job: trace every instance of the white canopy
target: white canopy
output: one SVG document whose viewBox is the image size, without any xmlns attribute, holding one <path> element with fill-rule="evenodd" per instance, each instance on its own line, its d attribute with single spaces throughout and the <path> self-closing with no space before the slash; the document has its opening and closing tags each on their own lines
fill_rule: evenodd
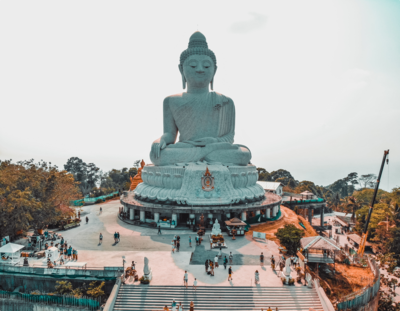
<svg viewBox="0 0 400 311">
<path fill-rule="evenodd" d="M 19 251 L 20 250 L 25 247 L 25 246 L 17 244 L 12 243 L 8 243 L 0 248 L 0 253 L 15 253 Z"/>
</svg>

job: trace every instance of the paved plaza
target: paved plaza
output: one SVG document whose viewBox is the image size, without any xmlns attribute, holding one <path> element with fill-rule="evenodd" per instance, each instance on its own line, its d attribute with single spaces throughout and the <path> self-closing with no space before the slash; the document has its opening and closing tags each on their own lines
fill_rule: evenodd
<svg viewBox="0 0 400 311">
<path fill-rule="evenodd" d="M 259 264 L 259 257 L 262 251 L 267 259 L 273 254 L 276 260 L 279 256 L 278 247 L 273 241 L 255 241 L 249 236 L 241 236 L 234 240 L 224 233 L 228 248 L 223 249 L 223 257 L 232 251 L 233 257 L 233 281 L 227 281 L 228 275 L 228 269 L 224 269 L 221 258 L 219 268 L 215 268 L 215 276 L 206 275 L 204 263 L 206 259 L 213 260 L 218 250 L 210 250 L 210 245 L 207 240 L 209 230 L 200 246 L 196 246 L 194 238 L 196 234 L 190 230 L 162 230 L 162 235 L 158 235 L 156 229 L 142 227 L 126 224 L 116 216 L 121 205 L 119 201 L 114 200 L 106 203 L 82 207 L 81 217 L 82 221 L 80 226 L 69 230 L 60 232 L 69 245 L 78 250 L 78 262 L 87 262 L 87 267 L 122 266 L 122 256 L 125 256 L 126 266 L 135 261 L 137 270 L 140 276 L 143 275 L 144 257 L 148 258 L 153 274 L 151 285 L 183 285 L 183 276 L 186 269 L 189 274 L 189 285 L 193 285 L 194 278 L 197 278 L 199 286 L 254 286 L 254 274 L 256 269 L 260 272 L 260 286 L 283 286 L 281 281 L 269 264 L 269 259 L 263 268 Z M 181 237 L 180 252 L 171 253 L 171 242 L 175 234 Z M 119 243 L 115 244 L 113 234 L 118 231 L 121 237 Z M 103 243 L 99 245 L 99 237 L 100 231 L 103 235 Z M 189 247 L 189 236 L 192 236 L 192 247 Z M 88 225 L 84 222 L 86 215 L 89 219 Z M 99 215 L 100 205 L 104 211 Z M 193 251 L 192 262 L 190 260 Z"/>
</svg>

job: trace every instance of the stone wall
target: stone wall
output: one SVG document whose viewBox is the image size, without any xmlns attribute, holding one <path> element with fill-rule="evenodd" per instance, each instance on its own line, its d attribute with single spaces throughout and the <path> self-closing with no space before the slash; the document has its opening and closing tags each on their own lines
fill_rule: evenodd
<svg viewBox="0 0 400 311">
<path fill-rule="evenodd" d="M 35 303 L 31 303 L 23 301 L 16 299 L 12 299 L 0 298 L 0 310 L 3 311 L 71 311 L 75 310 L 84 311 L 89 311 L 89 308 L 84 308 L 73 306 L 66 306 L 48 305 Z"/>
</svg>

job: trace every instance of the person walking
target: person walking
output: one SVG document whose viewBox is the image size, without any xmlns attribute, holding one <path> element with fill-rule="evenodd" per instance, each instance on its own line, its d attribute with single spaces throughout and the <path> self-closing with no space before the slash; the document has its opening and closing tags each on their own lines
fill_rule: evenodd
<svg viewBox="0 0 400 311">
<path fill-rule="evenodd" d="M 264 257 L 263 252 L 261 252 L 260 259 L 260 266 L 264 266 Z"/>
<path fill-rule="evenodd" d="M 218 255 L 216 255 L 214 259 L 215 267 L 216 268 L 220 267 L 219 266 L 218 258 L 219 260 Z"/>
<path fill-rule="evenodd" d="M 193 287 L 196 292 L 197 289 L 197 278 L 194 279 Z"/>
<path fill-rule="evenodd" d="M 61 246 L 61 248 L 64 244 L 64 239 L 62 236 L 60 244 Z"/>
<path fill-rule="evenodd" d="M 100 231 L 99 240 L 99 244 L 103 243 L 103 235 Z"/>
<path fill-rule="evenodd" d="M 208 258 L 205 262 L 205 270 L 207 274 L 209 263 Z"/>
<path fill-rule="evenodd" d="M 162 234 L 161 231 L 161 227 L 159 224 L 158 229 L 158 233 L 156 233 L 161 235 Z"/>
<path fill-rule="evenodd" d="M 67 251 L 68 259 L 69 261 L 71 259 L 72 251 L 72 247 L 70 246 Z"/>
<path fill-rule="evenodd" d="M 179 252 L 180 245 L 180 241 L 178 239 L 176 243 L 177 252 Z"/>
<path fill-rule="evenodd" d="M 257 269 L 255 272 L 255 284 L 257 285 L 259 282 L 259 273 Z"/>
<path fill-rule="evenodd" d="M 99 214 L 102 214 L 102 207 L 100 207 L 100 211 Z"/>
<path fill-rule="evenodd" d="M 183 311 L 183 308 L 182 303 L 181 301 L 178 307 L 178 311 Z"/>
<path fill-rule="evenodd" d="M 121 233 L 117 232 L 117 237 L 119 243 L 120 241 L 120 234 Z"/>
<path fill-rule="evenodd" d="M 229 263 L 232 264 L 233 260 L 233 256 L 231 251 L 229 257 Z"/>
<path fill-rule="evenodd" d="M 231 265 L 228 270 L 228 281 L 230 280 L 234 280 L 232 278 L 232 272 L 233 274 L 232 270 Z"/>
<path fill-rule="evenodd" d="M 211 276 L 214 276 L 214 265 L 211 259 L 209 262 L 209 263 L 211 270 Z"/>
<path fill-rule="evenodd" d="M 222 248 L 220 247 L 218 255 L 219 258 L 222 258 Z"/>
<path fill-rule="evenodd" d="M 185 285 L 187 290 L 188 287 L 188 274 L 186 270 L 185 269 L 184 280 L 184 287 Z"/>
<path fill-rule="evenodd" d="M 172 253 L 174 253 L 175 247 L 175 243 L 173 239 L 171 243 L 172 249 Z"/>
<path fill-rule="evenodd" d="M 174 244 L 176 247 L 177 236 L 175 234 L 173 241 L 174 239 Z"/>
<path fill-rule="evenodd" d="M 89 219 L 86 215 L 86 224 L 88 224 Z"/>
<path fill-rule="evenodd" d="M 200 245 L 199 244 L 199 237 L 200 236 L 196 235 L 196 246 Z"/>
<path fill-rule="evenodd" d="M 194 311 L 194 305 L 193 301 L 191 301 L 190 306 L 190 307 L 189 311 Z"/>
<path fill-rule="evenodd" d="M 228 261 L 227 257 L 225 256 L 223 261 L 224 267 L 224 269 L 226 269 Z"/>
<path fill-rule="evenodd" d="M 192 247 L 191 244 L 191 236 L 189 236 L 189 246 Z"/>
<path fill-rule="evenodd" d="M 74 262 L 75 258 L 75 254 L 76 256 L 75 249 L 73 249 L 72 252 L 72 259 Z"/>
</svg>

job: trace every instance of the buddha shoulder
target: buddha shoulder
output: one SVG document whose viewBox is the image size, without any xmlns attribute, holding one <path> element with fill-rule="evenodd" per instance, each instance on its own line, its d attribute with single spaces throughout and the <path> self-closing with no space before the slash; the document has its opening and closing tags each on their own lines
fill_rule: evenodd
<svg viewBox="0 0 400 311">
<path fill-rule="evenodd" d="M 165 98 L 164 101 L 164 106 L 172 106 L 181 105 L 187 103 L 188 99 L 188 97 L 183 95 L 185 93 L 178 93 L 180 94 L 171 95 Z M 215 99 L 219 100 L 223 104 L 222 105 L 230 103 L 230 104 L 234 105 L 234 104 L 233 100 L 229 97 L 219 93 L 215 92 L 210 92 L 210 95 Z"/>
</svg>

